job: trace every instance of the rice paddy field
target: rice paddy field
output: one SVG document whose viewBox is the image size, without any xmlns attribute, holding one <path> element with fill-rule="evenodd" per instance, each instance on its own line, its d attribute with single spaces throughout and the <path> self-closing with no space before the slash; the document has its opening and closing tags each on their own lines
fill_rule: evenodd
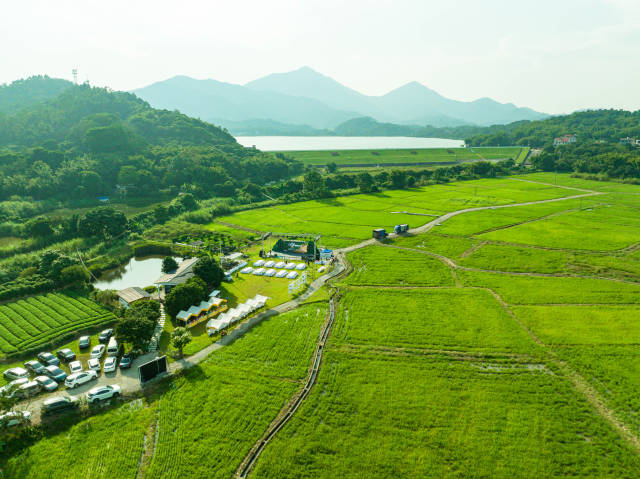
<svg viewBox="0 0 640 479">
<path fill-rule="evenodd" d="M 45 295 L 35 296 L 25 299 L 0 305 L 0 356 L 20 352 L 43 345 L 65 334 L 80 329 L 84 329 L 115 321 L 115 315 L 100 305 L 84 297 L 70 293 L 50 293 Z"/>
<path fill-rule="evenodd" d="M 634 215 L 640 199 L 640 186 L 582 180 L 563 175 L 537 173 L 518 177 L 473 181 L 308 202 L 241 212 L 222 218 L 226 224 L 263 231 L 321 233 L 325 244 L 335 249 L 369 240 L 372 228 L 406 222 L 415 228 L 449 212 L 470 208 L 489 207 L 452 216 L 426 231 L 379 242 L 366 242 L 345 254 L 354 270 L 332 283 L 339 293 L 334 323 L 326 342 L 317 380 L 292 417 L 263 449 L 248 477 L 264 478 L 335 477 L 355 478 L 472 477 L 604 477 L 631 478 L 640 476 L 640 374 L 640 224 Z M 326 289 L 316 301 L 261 322 L 239 339 L 210 354 L 206 360 L 141 399 L 75 422 L 37 441 L 21 446 L 0 462 L 5 477 L 97 477 L 164 478 L 231 477 L 282 409 L 302 389 L 328 308 Z M 583 198 L 492 209 L 496 206 L 564 198 L 586 194 Z"/>
<path fill-rule="evenodd" d="M 474 149 L 464 148 L 437 148 L 415 149 L 384 149 L 362 150 L 312 151 L 287 151 L 282 153 L 308 165 L 323 166 L 333 162 L 340 166 L 361 166 L 368 165 L 372 166 L 422 164 L 434 163 L 438 164 L 474 161 L 484 159 L 488 160 L 507 159 L 511 158 L 518 162 L 524 151 L 524 157 L 529 149 L 525 147 L 479 147 Z"/>
</svg>

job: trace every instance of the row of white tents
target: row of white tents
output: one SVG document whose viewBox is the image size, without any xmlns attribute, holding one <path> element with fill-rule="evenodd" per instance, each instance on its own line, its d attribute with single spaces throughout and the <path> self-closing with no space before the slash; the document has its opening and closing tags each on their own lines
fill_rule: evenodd
<svg viewBox="0 0 640 479">
<path fill-rule="evenodd" d="M 260 268 L 246 267 L 239 272 L 245 274 L 252 274 L 258 276 L 276 277 L 279 278 L 295 279 L 298 277 L 299 273 L 296 271 L 280 270 Z"/>
<path fill-rule="evenodd" d="M 307 265 L 303 263 L 292 263 L 294 262 L 286 263 L 283 261 L 278 262 L 271 260 L 266 261 L 261 259 L 254 262 L 253 266 L 257 268 L 263 267 L 266 269 L 274 268 L 278 269 L 295 270 L 301 271 L 307 268 Z"/>
<path fill-rule="evenodd" d="M 216 319 L 212 319 L 207 322 L 207 331 L 210 336 L 223 329 L 239 321 L 259 309 L 265 306 L 268 297 L 260 295 L 256 295 L 256 296 L 219 315 Z"/>
</svg>

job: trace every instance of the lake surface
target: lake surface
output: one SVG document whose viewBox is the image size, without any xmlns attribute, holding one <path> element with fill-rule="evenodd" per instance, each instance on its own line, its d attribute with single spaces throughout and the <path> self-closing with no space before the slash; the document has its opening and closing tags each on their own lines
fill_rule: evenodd
<svg viewBox="0 0 640 479">
<path fill-rule="evenodd" d="M 114 289 L 119 290 L 136 286 L 143 288 L 146 286 L 151 286 L 155 280 L 163 274 L 161 270 L 162 263 L 164 256 L 151 256 L 149 257 L 131 258 L 129 262 L 117 268 L 110 270 L 104 272 L 94 284 L 95 287 L 101 289 Z M 173 258 L 180 264 L 182 258 Z"/>
<path fill-rule="evenodd" d="M 240 136 L 235 139 L 242 145 L 248 147 L 254 146 L 260 150 L 267 151 L 344 150 L 375 149 L 431 148 L 452 148 L 464 146 L 464 140 L 457 140 L 433 138 L 399 137 L 350 137 L 330 136 L 326 137 L 318 136 L 307 137 L 299 136 Z"/>
</svg>

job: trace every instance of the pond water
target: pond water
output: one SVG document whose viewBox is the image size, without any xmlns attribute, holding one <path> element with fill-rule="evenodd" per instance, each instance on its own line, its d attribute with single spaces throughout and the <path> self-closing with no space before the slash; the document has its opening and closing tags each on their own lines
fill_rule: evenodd
<svg viewBox="0 0 640 479">
<path fill-rule="evenodd" d="M 106 271 L 102 274 L 94 284 L 95 287 L 101 289 L 113 289 L 120 290 L 125 288 L 137 286 L 142 288 L 152 285 L 155 280 L 162 275 L 161 267 L 164 256 L 150 256 L 146 257 L 132 258 L 125 264 L 117 268 Z M 179 264 L 183 258 L 176 257 L 175 259 Z"/>
<path fill-rule="evenodd" d="M 332 150 L 384 149 L 425 148 L 452 148 L 464 146 L 464 140 L 457 140 L 434 138 L 400 137 L 348 137 L 332 136 L 324 137 L 320 136 L 314 137 L 292 136 L 240 136 L 235 139 L 242 145 L 248 147 L 254 146 L 262 151 L 299 151 Z"/>
</svg>

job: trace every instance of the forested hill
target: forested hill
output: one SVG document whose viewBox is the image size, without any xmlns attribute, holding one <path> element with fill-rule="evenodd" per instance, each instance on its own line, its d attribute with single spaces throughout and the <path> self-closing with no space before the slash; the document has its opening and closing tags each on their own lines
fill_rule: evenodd
<svg viewBox="0 0 640 479">
<path fill-rule="evenodd" d="M 6 84 L 0 85 L 0 112 L 11 113 L 26 107 L 31 106 L 54 97 L 58 95 L 73 85 L 71 82 L 61 79 L 54 79 L 47 76 L 34 76 L 27 79 L 23 79 L 15 81 L 10 84 Z"/>
<path fill-rule="evenodd" d="M 176 143 L 200 145 L 234 144 L 235 140 L 230 134 L 212 125 L 176 112 L 153 109 L 144 101 L 129 93 L 112 91 L 83 85 L 73 85 L 51 99 L 0 117 L 0 145 L 32 146 L 53 141 L 66 147 L 90 151 L 115 151 L 139 149 L 141 143 L 158 144 Z M 42 84 L 39 78 L 36 84 Z M 49 79 L 53 83 L 59 80 Z"/>
<path fill-rule="evenodd" d="M 591 110 L 558 116 L 539 121 L 525 121 L 476 129 L 465 137 L 468 143 L 475 146 L 520 145 L 536 147 L 551 147 L 554 138 L 567 134 L 575 134 L 580 141 L 591 141 L 618 142 L 621 138 L 632 137 L 640 139 L 640 111 L 632 112 L 621 110 Z"/>
<path fill-rule="evenodd" d="M 0 112 L 0 201 L 16 196 L 26 199 L 94 199 L 98 196 L 115 194 L 119 185 L 127 185 L 127 196 L 172 195 L 186 189 L 200 196 L 230 195 L 249 182 L 260 184 L 284 178 L 302 170 L 302 164 L 283 157 L 277 158 L 239 145 L 227 131 L 210 124 L 173 111 L 154 109 L 133 94 L 82 85 L 72 85 L 54 97 L 7 114 Z M 41 90 L 42 76 L 25 82 L 36 82 Z M 24 87 L 13 92 L 24 92 Z"/>
</svg>

